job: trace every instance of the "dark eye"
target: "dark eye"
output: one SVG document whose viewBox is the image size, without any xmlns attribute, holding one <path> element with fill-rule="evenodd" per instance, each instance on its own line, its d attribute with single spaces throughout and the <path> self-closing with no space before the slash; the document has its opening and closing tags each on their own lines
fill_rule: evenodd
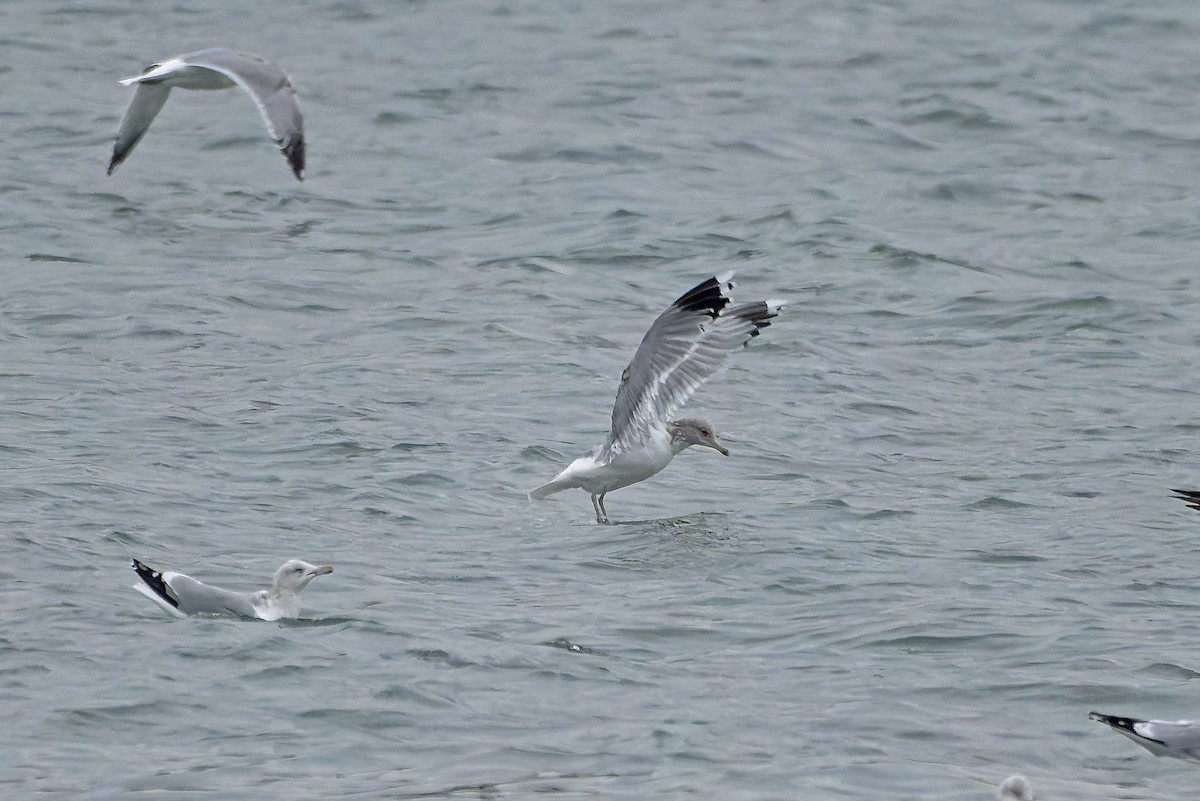
<svg viewBox="0 0 1200 801">
<path fill-rule="evenodd" d="M 702 428 L 700 432 L 702 436 L 707 437 L 711 436 L 710 430 Z"/>
<path fill-rule="evenodd" d="M 293 572 L 300 574 L 304 572 L 304 568 L 300 567 L 296 567 Z"/>
</svg>

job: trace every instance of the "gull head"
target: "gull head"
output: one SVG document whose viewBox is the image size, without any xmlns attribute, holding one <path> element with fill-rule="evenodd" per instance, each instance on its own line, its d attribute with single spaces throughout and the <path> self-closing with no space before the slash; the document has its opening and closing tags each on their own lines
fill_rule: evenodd
<svg viewBox="0 0 1200 801">
<path fill-rule="evenodd" d="M 277 590 L 289 590 L 293 592 L 299 592 L 316 576 L 333 573 L 333 567 L 329 565 L 316 566 L 300 560 L 292 560 L 288 561 L 279 567 L 273 577 L 273 588 Z"/>
<path fill-rule="evenodd" d="M 1009 777 L 1002 782 L 998 790 L 998 800 L 1003 801 L 1035 801 L 1031 785 L 1023 775 L 1016 774 Z"/>
<path fill-rule="evenodd" d="M 731 452 L 716 440 L 711 424 L 704 420 L 688 418 L 669 422 L 667 426 L 673 444 L 678 452 L 692 445 L 697 445 L 711 448 L 726 456 Z"/>
</svg>

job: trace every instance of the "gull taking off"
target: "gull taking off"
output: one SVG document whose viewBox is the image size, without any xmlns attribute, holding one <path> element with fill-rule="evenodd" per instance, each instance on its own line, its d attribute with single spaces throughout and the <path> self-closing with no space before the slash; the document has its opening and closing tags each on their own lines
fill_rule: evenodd
<svg viewBox="0 0 1200 801">
<path fill-rule="evenodd" d="M 300 609 L 299 594 L 314 577 L 334 572 L 330 565 L 317 566 L 298 560 L 289 560 L 276 570 L 270 588 L 251 593 L 236 592 L 205 584 L 181 573 L 171 572 L 159 572 L 134 559 L 132 565 L 141 581 L 132 587 L 157 603 L 167 611 L 179 617 L 194 614 L 228 614 L 271 621 L 298 617 Z"/>
<path fill-rule="evenodd" d="M 108 171 L 110 176 L 135 147 L 163 106 L 172 87 L 187 89 L 221 89 L 239 86 L 248 92 L 258 107 L 270 135 L 279 146 L 298 180 L 302 180 L 305 166 L 305 147 L 302 118 L 295 92 L 288 76 L 280 68 L 257 56 L 237 53 L 226 48 L 210 48 L 177 57 L 149 67 L 140 75 L 120 80 L 123 85 L 136 85 L 134 96 L 120 126 Z"/>
<path fill-rule="evenodd" d="M 548 483 L 529 492 L 530 500 L 540 500 L 564 489 L 581 488 L 590 494 L 598 523 L 609 523 L 603 500 L 608 492 L 645 480 L 664 469 L 676 455 L 692 445 L 702 445 L 728 456 L 729 450 L 716 440 L 710 423 L 694 418 L 670 419 L 689 397 L 721 367 L 728 355 L 750 342 L 782 309 L 783 301 L 769 300 L 729 307 L 732 272 L 704 281 L 680 297 L 654 321 L 622 376 L 612 415 L 612 429 L 603 444 L 573 462 Z"/>
<path fill-rule="evenodd" d="M 1157 756 L 1170 756 L 1185 759 L 1200 760 L 1200 720 L 1180 720 L 1176 721 L 1146 720 L 1106 715 L 1091 711 L 1088 718 L 1104 723 L 1114 730 L 1136 742 Z"/>
</svg>

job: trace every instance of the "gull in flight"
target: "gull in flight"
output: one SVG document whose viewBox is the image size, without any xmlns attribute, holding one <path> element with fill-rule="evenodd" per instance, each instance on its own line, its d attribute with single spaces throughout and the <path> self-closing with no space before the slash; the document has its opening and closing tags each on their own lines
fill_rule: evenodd
<svg viewBox="0 0 1200 801">
<path fill-rule="evenodd" d="M 1089 718 L 1105 724 L 1114 730 L 1136 742 L 1157 756 L 1169 756 L 1185 759 L 1200 760 L 1200 720 L 1180 720 L 1176 721 L 1146 720 L 1101 714 L 1093 711 L 1089 714 Z"/>
<path fill-rule="evenodd" d="M 743 347 L 778 315 L 784 303 L 776 299 L 729 307 L 732 273 L 709 278 L 681 296 L 657 318 L 646 333 L 630 364 L 625 368 L 616 397 L 610 433 L 604 443 L 567 466 L 553 480 L 529 492 L 530 500 L 540 500 L 565 489 L 581 488 L 590 494 L 598 523 L 609 523 L 603 500 L 608 492 L 645 480 L 664 469 L 676 455 L 692 445 L 701 445 L 728 456 L 729 450 L 715 439 L 712 426 L 704 420 L 692 418 L 675 419 L 671 417 L 705 381 L 717 372 L 729 354 Z"/>
<path fill-rule="evenodd" d="M 1024 776 L 1019 774 L 1014 774 L 1005 779 L 999 786 L 997 796 L 1000 801 L 1034 801 L 1032 786 Z"/>
<path fill-rule="evenodd" d="M 334 572 L 331 565 L 315 566 L 299 560 L 288 560 L 276 570 L 270 588 L 250 593 L 237 592 L 205 584 L 181 573 L 156 571 L 134 558 L 132 565 L 140 580 L 133 588 L 157 603 L 167 611 L 179 617 L 194 614 L 228 614 L 271 621 L 298 617 L 300 609 L 299 594 L 314 577 Z"/>
<path fill-rule="evenodd" d="M 277 143 L 298 180 L 302 180 L 305 166 L 305 147 L 302 118 L 295 91 L 287 74 L 278 67 L 258 56 L 237 53 L 227 48 L 210 48 L 179 56 L 150 66 L 142 74 L 120 80 L 122 85 L 136 85 L 134 96 L 121 122 L 108 171 L 110 176 L 139 142 L 163 106 L 172 87 L 188 89 L 221 89 L 239 86 L 249 93 L 258 107 L 270 135 Z"/>
</svg>

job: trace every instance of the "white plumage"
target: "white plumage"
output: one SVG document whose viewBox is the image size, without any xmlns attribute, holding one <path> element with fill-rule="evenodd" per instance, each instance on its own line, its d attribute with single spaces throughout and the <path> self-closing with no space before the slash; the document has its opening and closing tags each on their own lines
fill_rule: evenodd
<svg viewBox="0 0 1200 801">
<path fill-rule="evenodd" d="M 240 86 L 254 99 L 269 133 L 279 146 L 298 180 L 302 180 L 305 166 L 305 146 L 302 117 L 294 88 L 283 70 L 258 56 L 237 53 L 226 48 L 209 48 L 151 65 L 143 74 L 120 80 L 122 85 L 136 85 L 135 93 L 121 123 L 108 169 L 109 176 L 125 160 L 142 137 L 165 103 L 171 88 L 196 89 L 221 89 Z"/>
<path fill-rule="evenodd" d="M 300 609 L 299 594 L 314 577 L 334 572 L 330 565 L 317 566 L 298 560 L 288 560 L 276 570 L 270 588 L 251 593 L 237 592 L 206 584 L 181 573 L 157 571 L 134 558 L 132 565 L 140 580 L 133 588 L 153 601 L 165 610 L 179 617 L 194 614 L 228 614 L 271 621 L 280 619 L 298 617 Z"/>
<path fill-rule="evenodd" d="M 1149 720 L 1107 715 L 1091 711 L 1089 718 L 1105 724 L 1117 732 L 1136 742 L 1157 756 L 1169 756 L 1184 759 L 1200 760 L 1200 720 L 1179 720 L 1175 721 Z"/>
<path fill-rule="evenodd" d="M 1000 784 L 997 794 L 999 801 L 1035 801 L 1031 784 L 1023 775 L 1015 774 L 1008 777 Z"/>
<path fill-rule="evenodd" d="M 692 445 L 702 445 L 728 456 L 729 451 L 715 439 L 711 425 L 697 418 L 671 419 L 697 389 L 720 369 L 728 355 L 744 346 L 780 312 L 784 303 L 775 299 L 729 307 L 732 273 L 707 279 L 677 299 L 651 325 L 629 365 L 624 370 L 614 406 L 610 432 L 604 443 L 571 463 L 551 481 L 529 492 L 530 500 L 540 500 L 567 488 L 582 488 L 590 494 L 598 523 L 609 522 L 603 501 L 606 493 L 647 479 L 665 468 L 678 453 Z"/>
</svg>

